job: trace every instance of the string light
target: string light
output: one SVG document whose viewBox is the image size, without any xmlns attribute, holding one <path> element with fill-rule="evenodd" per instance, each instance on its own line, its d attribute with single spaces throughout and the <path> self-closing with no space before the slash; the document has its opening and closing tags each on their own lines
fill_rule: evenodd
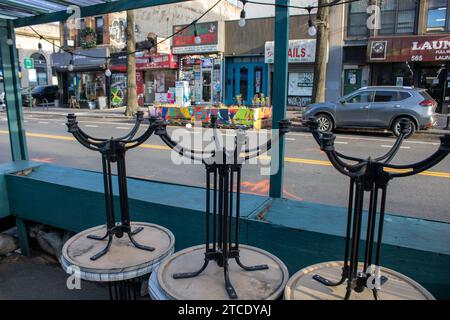
<svg viewBox="0 0 450 320">
<path fill-rule="evenodd" d="M 245 9 L 246 1 L 244 0 L 242 0 L 243 7 L 240 14 L 240 18 L 239 23 L 238 23 L 240 27 L 245 27 L 246 23 L 246 19 L 245 21 L 246 15 Z"/>
<path fill-rule="evenodd" d="M 317 32 L 317 30 L 312 20 L 311 11 L 312 11 L 312 7 L 311 6 L 307 8 L 308 14 L 308 33 L 311 37 L 316 36 Z"/>
<path fill-rule="evenodd" d="M 202 40 L 200 36 L 198 35 L 197 26 L 194 22 L 194 35 L 195 39 L 194 37 L 195 44 L 199 45 L 200 43 L 201 45 Z"/>
<path fill-rule="evenodd" d="M 71 58 L 68 66 L 68 71 L 71 72 L 74 70 L 73 57 L 73 53 L 69 53 L 71 54 Z"/>
<path fill-rule="evenodd" d="M 105 71 L 105 75 L 106 77 L 110 77 L 111 75 L 112 74 L 110 69 L 108 67 Z"/>
<path fill-rule="evenodd" d="M 291 5 L 287 5 L 271 3 L 249 0 L 241 0 L 244 5 L 247 3 L 270 6 L 290 8 L 298 9 L 309 10 L 309 14 L 313 8 L 332 7 L 338 5 L 343 5 L 349 3 L 358 2 L 362 0 L 334 0 L 324 5 L 310 6 L 306 7 Z M 195 44 L 201 44 L 201 37 L 197 34 L 196 23 L 215 8 L 222 0 L 219 0 L 195 20 L 189 24 L 178 30 L 171 35 L 161 40 L 155 45 L 158 45 L 174 37 L 188 28 L 193 25 L 194 26 Z M 83 56 L 83 57 L 97 59 L 97 56 L 91 56 L 87 54 L 79 52 L 75 53 L 55 44 L 54 45 L 62 51 L 69 53 L 72 55 Z M 312 36 L 316 35 L 317 31 L 314 25 L 310 15 L 308 22 L 308 33 Z M 28 27 L 37 35 L 42 39 L 50 43 L 52 42 L 41 35 L 30 25 Z M 243 24 L 245 26 L 245 12 L 244 8 L 241 12 L 241 17 L 239 21 L 239 25 Z M 127 52 L 126 55 L 131 55 L 140 51 L 136 50 L 132 52 Z M 7 44 L 12 45 L 13 43 L 11 39 L 7 39 Z M 244 19 L 242 19 L 243 15 Z"/>
<path fill-rule="evenodd" d="M 42 50 L 42 45 L 41 41 L 43 38 L 43 36 L 40 36 L 40 39 L 38 45 L 38 49 L 40 53 Z"/>
<path fill-rule="evenodd" d="M 6 42 L 8 44 L 6 45 L 12 46 L 13 44 L 13 40 L 10 38 L 8 38 Z"/>
</svg>

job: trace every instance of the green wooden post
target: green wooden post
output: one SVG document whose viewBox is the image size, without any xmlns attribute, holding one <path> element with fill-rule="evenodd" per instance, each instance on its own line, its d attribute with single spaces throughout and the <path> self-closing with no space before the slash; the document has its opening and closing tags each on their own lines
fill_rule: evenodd
<svg viewBox="0 0 450 320">
<path fill-rule="evenodd" d="M 20 247 L 22 255 L 27 256 L 31 255 L 30 254 L 30 250 L 29 239 L 27 229 L 26 221 L 20 218 L 16 218 L 16 225 L 18 234 L 19 242 Z"/>
<path fill-rule="evenodd" d="M 274 65 L 273 93 L 272 102 L 273 107 L 272 128 L 278 130 L 278 122 L 286 117 L 287 93 L 288 52 L 289 36 L 289 8 L 286 7 L 276 6 L 275 11 L 275 17 L 274 52 L 275 56 Z M 270 180 L 270 196 L 276 198 L 281 198 L 283 194 L 284 160 L 284 155 L 285 143 L 284 138 L 280 138 L 279 145 L 272 150 L 272 161 L 276 161 L 277 154 L 279 163 L 278 168 L 275 174 L 271 175 Z M 276 0 L 276 5 L 289 5 L 290 0 Z"/>
<path fill-rule="evenodd" d="M 9 20 L 0 20 L 0 38 L 2 41 L 0 42 L 1 66 L 3 70 L 5 98 L 7 108 L 7 112 L 11 151 L 13 161 L 26 160 L 28 159 L 28 153 L 23 118 L 22 102 L 20 88 L 18 55 L 15 43 L 15 36 L 13 22 Z M 12 39 L 12 44 L 7 44 L 7 39 Z"/>
</svg>

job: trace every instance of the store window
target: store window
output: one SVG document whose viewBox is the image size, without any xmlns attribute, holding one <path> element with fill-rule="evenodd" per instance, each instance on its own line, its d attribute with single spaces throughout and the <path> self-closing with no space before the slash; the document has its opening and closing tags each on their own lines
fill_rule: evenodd
<svg viewBox="0 0 450 320">
<path fill-rule="evenodd" d="M 416 24 L 417 11 L 418 3 L 416 0 L 386 0 L 381 3 L 381 29 L 379 30 L 379 34 L 410 34 L 414 33 Z"/>
<path fill-rule="evenodd" d="M 248 68 L 246 67 L 241 67 L 240 70 L 240 93 L 242 101 L 244 101 L 248 99 Z"/>
<path fill-rule="evenodd" d="M 374 64 L 373 73 L 373 85 L 377 85 L 384 86 L 382 85 L 393 86 L 410 86 L 414 85 L 414 72 L 412 67 L 409 63 L 406 62 L 402 63 L 390 63 Z"/>
<path fill-rule="evenodd" d="M 78 31 L 77 36 L 77 42 L 76 46 L 79 47 L 81 42 L 81 31 L 86 28 L 86 23 L 85 19 L 80 19 L 79 26 L 80 24 L 80 29 L 76 31 Z"/>
<path fill-rule="evenodd" d="M 369 5 L 369 0 L 360 0 L 362 1 L 350 2 L 348 6 L 348 23 L 347 36 L 366 36 L 369 34 L 367 26 L 367 20 L 368 16 L 367 12 L 367 8 Z"/>
<path fill-rule="evenodd" d="M 34 61 L 34 65 L 36 72 L 36 81 L 35 83 L 31 83 L 31 85 L 46 85 L 48 84 L 47 63 L 45 56 L 40 53 L 35 53 L 30 56 Z"/>
<path fill-rule="evenodd" d="M 95 24 L 96 40 L 96 44 L 99 45 L 103 44 L 103 31 L 104 21 L 103 17 L 96 17 L 95 20 Z"/>
<path fill-rule="evenodd" d="M 254 70 L 254 93 L 257 94 L 261 94 L 262 92 L 262 88 L 263 82 L 262 84 L 263 78 L 263 68 L 261 67 L 255 67 Z"/>
<path fill-rule="evenodd" d="M 447 17 L 448 13 L 448 0 L 430 0 L 428 8 L 427 29 L 428 32 L 438 32 L 445 31 L 448 27 L 448 21 Z"/>
</svg>

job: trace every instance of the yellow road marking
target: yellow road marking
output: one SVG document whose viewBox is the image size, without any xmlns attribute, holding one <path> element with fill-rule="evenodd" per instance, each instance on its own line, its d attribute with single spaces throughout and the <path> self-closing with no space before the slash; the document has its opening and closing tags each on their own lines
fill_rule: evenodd
<svg viewBox="0 0 450 320">
<path fill-rule="evenodd" d="M 289 163 L 306 164 L 324 166 L 333 166 L 329 161 L 308 159 L 288 157 L 285 157 L 285 161 Z M 68 136 L 46 134 L 42 133 L 36 133 L 26 132 L 27 137 L 43 138 L 50 139 L 70 141 L 75 141 L 76 139 L 72 137 Z M 450 172 L 443 172 L 426 171 L 419 174 L 421 175 L 442 178 L 450 178 Z M 171 150 L 168 146 L 149 144 L 141 144 L 140 148 L 152 149 L 161 150 Z M 407 170 L 402 170 L 388 169 L 385 171 L 392 172 L 407 172 Z M 268 160 L 271 158 L 267 155 L 263 155 L 258 157 L 261 159 Z M 9 132 L 5 130 L 0 130 L 0 134 L 9 134 Z"/>
</svg>

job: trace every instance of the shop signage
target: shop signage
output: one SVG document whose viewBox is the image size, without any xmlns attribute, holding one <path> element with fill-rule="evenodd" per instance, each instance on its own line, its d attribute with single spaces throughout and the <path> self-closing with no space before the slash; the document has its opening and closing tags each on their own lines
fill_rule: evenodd
<svg viewBox="0 0 450 320">
<path fill-rule="evenodd" d="M 34 59 L 32 58 L 24 58 L 24 69 L 33 69 L 34 67 Z"/>
<path fill-rule="evenodd" d="M 149 68 L 152 69 L 174 69 L 178 68 L 178 61 L 177 57 L 171 54 L 159 54 L 155 55 L 152 55 L 150 58 Z"/>
<path fill-rule="evenodd" d="M 107 52 L 107 48 L 95 48 L 97 49 L 82 50 L 78 50 L 74 51 L 73 60 L 74 70 L 98 70 L 103 69 L 106 63 Z M 58 71 L 66 71 L 71 59 L 71 55 L 66 52 L 61 53 L 53 53 L 51 56 L 52 62 L 52 66 Z"/>
<path fill-rule="evenodd" d="M 190 25 L 189 27 L 185 28 L 187 26 L 174 26 L 174 33 L 178 33 L 173 37 L 173 47 L 172 52 L 175 54 L 202 53 L 207 52 L 216 52 L 219 50 L 218 45 L 218 22 L 209 22 L 207 23 L 198 23 L 194 28 L 194 25 Z M 197 30 L 197 34 L 201 39 L 201 43 L 196 44 L 195 39 L 195 29 Z"/>
<path fill-rule="evenodd" d="M 409 36 L 378 38 L 371 38 L 368 47 L 368 62 L 403 62 L 407 61 L 416 62 L 421 62 L 450 61 L 450 35 L 427 35 L 425 36 Z"/>
<path fill-rule="evenodd" d="M 288 55 L 288 59 L 289 63 L 314 63 L 315 59 L 316 43 L 316 39 L 297 39 L 295 40 L 289 40 Z M 274 41 L 269 41 L 265 43 L 265 63 L 274 63 Z"/>
</svg>

